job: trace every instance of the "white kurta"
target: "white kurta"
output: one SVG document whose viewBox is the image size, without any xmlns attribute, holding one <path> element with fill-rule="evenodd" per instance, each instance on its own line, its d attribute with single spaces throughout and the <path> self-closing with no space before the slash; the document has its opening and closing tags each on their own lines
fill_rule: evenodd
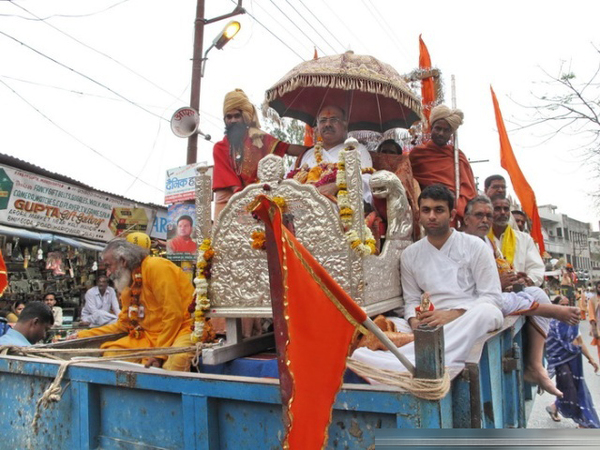
<svg viewBox="0 0 600 450">
<path fill-rule="evenodd" d="M 100 326 L 116 322 L 120 312 L 120 308 L 115 290 L 111 286 L 107 287 L 103 295 L 100 293 L 99 288 L 96 286 L 87 291 L 85 295 L 85 305 L 82 310 L 81 317 L 82 321 L 89 323 L 94 327 Z"/>
<path fill-rule="evenodd" d="M 429 292 L 431 300 L 435 308 L 440 310 L 461 309 L 467 310 L 463 315 L 444 326 L 445 358 L 447 367 L 462 367 L 470 350 L 479 337 L 502 326 L 503 318 L 500 308 L 502 301 L 500 285 L 495 262 L 486 245 L 481 239 L 454 231 L 440 250 L 429 243 L 426 237 L 409 247 L 403 252 L 401 260 L 401 272 L 406 320 L 415 316 L 415 307 L 420 304 L 420 297 L 423 292 Z M 385 369 L 400 371 L 407 371 L 389 351 L 373 351 L 366 348 L 359 348 L 353 353 L 352 357 L 362 362 Z M 415 362 L 414 343 L 410 343 L 399 349 L 411 362 Z"/>
<path fill-rule="evenodd" d="M 526 273 L 536 286 L 541 286 L 542 282 L 543 284 L 545 267 L 535 243 L 529 234 L 514 230 L 516 237 L 516 247 L 513 265 L 517 271 Z M 502 239 L 505 237 L 503 232 L 499 239 L 494 236 L 494 243 L 498 249 L 502 249 Z"/>
<path fill-rule="evenodd" d="M 339 152 L 346 146 L 342 143 L 328 150 L 323 149 L 321 153 L 322 155 L 322 162 L 327 163 L 337 163 L 339 158 Z M 361 168 L 369 168 L 373 167 L 372 159 L 367 149 L 364 145 L 359 143 L 358 150 L 360 152 Z M 371 174 L 362 174 L 363 186 L 363 199 L 370 204 L 374 203 L 369 184 Z M 300 163 L 300 167 L 305 164 L 312 168 L 318 164 L 314 152 L 314 147 L 305 152 L 303 155 Z"/>
</svg>

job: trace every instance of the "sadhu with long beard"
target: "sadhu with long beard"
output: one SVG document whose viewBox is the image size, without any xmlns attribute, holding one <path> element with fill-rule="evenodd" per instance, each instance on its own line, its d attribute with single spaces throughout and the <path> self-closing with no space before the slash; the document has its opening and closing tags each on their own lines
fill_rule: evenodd
<svg viewBox="0 0 600 450">
<path fill-rule="evenodd" d="M 272 153 L 281 157 L 287 153 L 296 157 L 306 149 L 302 146 L 285 143 L 262 131 L 256 109 L 241 89 L 236 89 L 226 94 L 223 107 L 223 113 L 225 125 L 225 136 L 220 142 L 216 143 L 213 149 L 214 166 L 213 179 L 213 190 L 215 194 L 215 216 L 218 216 L 231 196 L 248 185 L 257 181 L 257 172 L 258 162 L 265 156 Z"/>
</svg>

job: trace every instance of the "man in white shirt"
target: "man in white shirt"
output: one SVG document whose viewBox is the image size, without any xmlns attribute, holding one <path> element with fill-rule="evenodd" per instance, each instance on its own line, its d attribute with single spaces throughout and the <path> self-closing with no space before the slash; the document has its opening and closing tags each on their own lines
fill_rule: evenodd
<svg viewBox="0 0 600 450">
<path fill-rule="evenodd" d="M 439 184 L 426 187 L 419 197 L 419 221 L 426 231 L 426 237 L 408 247 L 401 255 L 401 275 L 405 308 L 405 317 L 413 330 L 421 325 L 444 326 L 445 354 L 446 365 L 450 367 L 462 367 L 475 341 L 488 332 L 498 329 L 503 324 L 503 317 L 499 308 L 502 302 L 500 284 L 493 257 L 482 240 L 459 232 L 449 226 L 456 213 L 453 194 L 445 186 Z M 359 348 L 353 354 L 353 358 L 380 368 L 401 371 L 406 370 L 389 351 L 373 351 L 366 348 Z M 434 309 L 416 314 L 424 293 L 428 293 Z M 414 342 L 404 346 L 399 350 L 414 363 Z M 398 330 L 403 329 L 400 320 L 391 318 L 396 324 Z"/>
<path fill-rule="evenodd" d="M 516 269 L 518 276 L 523 278 L 530 287 L 532 285 L 539 286 L 543 283 L 545 267 L 535 243 L 529 234 L 516 230 L 509 226 L 509 221 L 511 217 L 511 210 L 509 200 L 500 195 L 496 195 L 491 198 L 493 210 L 493 220 L 492 229 L 488 235 L 490 239 L 501 252 L 506 260 Z"/>
<path fill-rule="evenodd" d="M 120 312 L 120 308 L 115 290 L 108 286 L 108 278 L 105 276 L 99 276 L 97 286 L 88 290 L 85 295 L 85 305 L 82 311 L 82 325 L 88 325 L 94 327 L 102 326 L 116 322 Z"/>
<path fill-rule="evenodd" d="M 339 153 L 344 147 L 344 143 L 347 138 L 348 132 L 348 124 L 345 113 L 340 107 L 330 105 L 322 108 L 317 117 L 317 130 L 322 139 L 321 144 L 307 150 L 299 157 L 299 161 L 295 167 L 300 167 L 306 164 L 311 168 L 321 163 L 337 163 Z M 365 145 L 359 144 L 358 149 L 361 161 L 361 168 L 371 168 L 373 165 L 371 157 Z M 363 174 L 363 199 L 369 203 L 372 203 L 372 197 L 368 182 L 371 174 Z M 337 187 L 335 181 L 318 187 L 320 192 L 327 195 L 335 195 L 337 192 Z"/>
<path fill-rule="evenodd" d="M 536 384 L 553 395 L 563 396 L 550 379 L 542 362 L 545 342 L 547 335 L 551 318 L 563 321 L 571 325 L 579 323 L 579 314 L 577 308 L 565 307 L 553 304 L 543 290 L 538 287 L 532 286 L 526 287 L 523 282 L 514 271 L 509 268 L 502 254 L 492 243 L 487 236 L 492 225 L 493 215 L 493 208 L 490 199 L 485 196 L 477 196 L 469 202 L 465 211 L 464 226 L 464 232 L 482 239 L 488 246 L 490 252 L 496 259 L 502 291 L 503 302 L 501 308 L 503 315 L 519 315 L 532 316 L 528 322 L 528 356 L 524 373 L 524 379 L 532 384 Z"/>
</svg>

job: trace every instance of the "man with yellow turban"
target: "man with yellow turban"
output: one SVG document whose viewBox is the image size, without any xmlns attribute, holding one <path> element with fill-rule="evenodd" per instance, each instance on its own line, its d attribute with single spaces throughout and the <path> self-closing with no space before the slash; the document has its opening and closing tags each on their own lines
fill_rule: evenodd
<svg viewBox="0 0 600 450">
<path fill-rule="evenodd" d="M 418 181 L 422 189 L 430 185 L 440 183 L 450 189 L 455 194 L 456 200 L 457 219 L 462 221 L 467 202 L 476 196 L 477 192 L 472 169 L 466 157 L 462 151 L 458 149 L 459 193 L 456 192 L 455 166 L 454 161 L 455 147 L 450 141 L 452 136 L 463 122 L 464 114 L 460 109 L 451 109 L 444 105 L 440 105 L 433 108 L 430 115 L 431 139 L 415 147 L 409 155 L 414 178 Z"/>
<path fill-rule="evenodd" d="M 218 216 L 231 196 L 249 184 L 257 182 L 257 170 L 259 161 L 265 156 L 272 153 L 282 157 L 286 153 L 297 155 L 306 148 L 298 145 L 291 145 L 281 141 L 260 130 L 260 124 L 256 109 L 241 89 L 236 89 L 226 94 L 223 107 L 223 113 L 226 130 L 224 139 L 214 145 L 213 152 L 214 163 L 213 184 L 213 190 L 215 194 L 215 216 Z"/>
</svg>

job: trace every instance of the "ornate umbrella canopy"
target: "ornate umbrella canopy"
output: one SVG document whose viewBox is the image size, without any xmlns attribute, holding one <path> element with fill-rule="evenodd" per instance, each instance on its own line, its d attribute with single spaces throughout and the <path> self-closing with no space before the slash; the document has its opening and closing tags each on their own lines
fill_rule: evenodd
<svg viewBox="0 0 600 450">
<path fill-rule="evenodd" d="M 344 54 L 329 56 L 303 62 L 294 68 L 266 92 L 265 103 L 277 111 L 280 116 L 295 118 L 314 126 L 316 116 L 322 107 L 332 105 L 340 106 L 346 111 L 349 123 L 349 130 L 371 130 L 382 132 L 391 128 L 408 128 L 416 121 L 421 120 L 421 102 L 411 91 L 400 75 L 389 65 L 381 62 L 372 56 L 355 54 L 349 51 Z"/>
</svg>

